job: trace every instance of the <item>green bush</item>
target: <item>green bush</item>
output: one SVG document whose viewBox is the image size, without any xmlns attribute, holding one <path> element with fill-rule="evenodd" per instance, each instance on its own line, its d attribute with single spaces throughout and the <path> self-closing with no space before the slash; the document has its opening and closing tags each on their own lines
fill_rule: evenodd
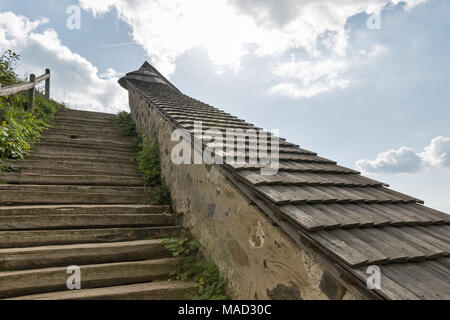
<svg viewBox="0 0 450 320">
<path fill-rule="evenodd" d="M 200 255 L 199 245 L 198 241 L 185 237 L 180 239 L 171 238 L 163 241 L 165 247 L 171 252 L 174 257 L 180 258 L 175 264 L 175 271 L 170 275 L 174 280 L 187 281 L 192 281 L 196 282 L 196 290 L 187 294 L 186 298 L 190 300 L 225 300 L 229 298 L 225 295 L 225 287 L 227 284 L 227 280 L 221 276 L 218 268 L 210 258 L 202 258 Z"/>
<path fill-rule="evenodd" d="M 52 100 L 48 101 L 41 92 L 36 91 L 35 104 L 35 108 L 32 113 L 26 112 L 28 101 L 28 93 L 24 92 L 4 97 L 0 97 L 0 159 L 14 159 L 23 158 L 24 156 L 34 143 L 38 141 L 42 133 L 48 126 L 48 122 L 52 120 L 55 112 L 61 105 Z M 19 56 L 8 49 L 0 58 L 0 80 L 3 85 L 10 85 L 21 82 L 14 71 L 14 67 L 16 66 L 19 60 Z"/>
<path fill-rule="evenodd" d="M 159 186 L 154 186 L 151 191 L 152 199 L 152 204 L 155 205 L 170 205 L 171 203 L 171 198 L 169 189 L 166 186 L 162 185 L 157 185 Z"/>
<path fill-rule="evenodd" d="M 159 146 L 150 138 L 144 139 L 143 148 L 138 154 L 137 159 L 139 167 L 143 175 L 144 179 L 149 186 L 156 186 L 161 184 L 161 171 L 159 153 Z"/>
<path fill-rule="evenodd" d="M 146 183 L 146 185 L 152 187 L 151 193 L 152 197 L 152 204 L 157 205 L 170 205 L 171 203 L 170 191 L 162 182 L 161 173 L 161 169 L 159 151 L 159 145 L 149 138 L 143 139 L 139 129 L 136 126 L 131 116 L 131 114 L 123 111 L 118 113 L 116 117 L 116 123 L 120 128 L 123 135 L 129 136 L 134 138 L 134 148 L 139 151 L 136 159 L 140 170 Z"/>
<path fill-rule="evenodd" d="M 1 55 L 0 60 L 0 82 L 3 86 L 7 86 L 12 85 L 18 82 L 18 75 L 14 71 L 14 69 L 17 65 L 19 61 L 20 56 L 10 50 L 7 50 Z"/>
<path fill-rule="evenodd" d="M 132 119 L 131 114 L 124 111 L 118 113 L 116 117 L 116 121 L 121 130 L 123 135 L 133 137 L 137 137 L 138 135 L 137 129 Z"/>
</svg>

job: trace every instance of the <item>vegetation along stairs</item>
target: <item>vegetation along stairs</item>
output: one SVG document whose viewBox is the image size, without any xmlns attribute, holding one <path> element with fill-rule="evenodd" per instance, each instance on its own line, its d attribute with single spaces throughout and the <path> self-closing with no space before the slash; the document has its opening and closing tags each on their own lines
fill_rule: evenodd
<svg viewBox="0 0 450 320">
<path fill-rule="evenodd" d="M 169 274 L 174 270 L 174 259 L 164 246 L 163 239 L 178 236 L 180 231 L 167 207 L 149 205 L 151 196 L 138 170 L 131 138 L 122 136 L 116 124 L 114 115 L 71 110 L 65 110 L 57 113 L 51 127 L 25 159 L 14 162 L 22 169 L 13 173 L 0 173 L 0 266 L 0 299 L 183 299 L 186 293 L 193 290 L 193 284 L 189 282 L 169 281 Z M 78 266 L 81 273 L 81 290 L 68 290 L 68 266 Z"/>
</svg>

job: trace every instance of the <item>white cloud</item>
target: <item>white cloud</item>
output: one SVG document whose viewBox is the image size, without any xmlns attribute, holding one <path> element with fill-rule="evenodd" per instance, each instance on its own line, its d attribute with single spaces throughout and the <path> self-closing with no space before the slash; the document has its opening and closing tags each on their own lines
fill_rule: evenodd
<svg viewBox="0 0 450 320">
<path fill-rule="evenodd" d="M 307 98 L 318 94 L 336 89 L 343 89 L 347 87 L 350 81 L 344 78 L 343 73 L 349 68 L 349 64 L 347 60 L 342 58 L 341 59 L 333 58 L 311 61 L 297 60 L 294 56 L 291 61 L 279 64 L 273 73 L 277 76 L 287 80 L 296 82 L 284 82 L 270 88 L 270 93 L 278 94 L 295 97 L 303 97 Z"/>
<path fill-rule="evenodd" d="M 81 7 L 97 15 L 115 9 L 120 19 L 131 25 L 133 39 L 145 49 L 158 69 L 168 76 L 174 72 L 176 60 L 179 56 L 196 47 L 203 47 L 219 72 L 228 68 L 237 71 L 241 68 L 241 59 L 247 55 L 283 57 L 292 50 L 301 49 L 306 53 L 303 58 L 294 62 L 281 62 L 275 73 L 280 79 L 280 83 L 269 90 L 273 93 L 286 94 L 298 97 L 308 97 L 335 89 L 342 89 L 349 85 L 350 81 L 342 75 L 348 68 L 347 64 L 352 64 L 352 59 L 346 56 L 348 47 L 348 31 L 344 28 L 349 17 L 364 12 L 371 14 L 377 12 L 388 3 L 399 4 L 401 0 L 342 0 L 338 1 L 322 0 L 165 0 L 79 0 Z M 297 70 L 301 66 L 308 68 L 304 73 L 311 74 L 313 70 L 330 70 L 329 74 L 321 71 L 321 77 L 316 79 L 299 79 L 288 75 L 284 76 L 282 71 L 291 66 Z M 427 0 L 406 0 L 406 8 L 410 9 Z M 331 54 L 324 57 L 318 43 L 325 46 Z M 366 57 L 373 58 L 384 52 L 374 51 Z"/>
<path fill-rule="evenodd" d="M 48 23 L 47 19 L 31 21 L 26 17 L 16 15 L 11 12 L 0 13 L 0 52 L 10 48 L 22 56 L 19 73 L 34 73 L 38 75 L 42 74 L 47 67 L 51 69 L 52 75 L 52 88 L 51 95 L 55 100 L 64 102 L 75 108 L 107 112 L 113 112 L 112 108 L 123 109 L 127 107 L 127 99 L 126 94 L 117 83 L 118 75 L 113 69 L 109 69 L 104 75 L 99 76 L 98 71 L 88 60 L 73 52 L 67 47 L 62 44 L 55 30 L 47 29 L 41 32 L 35 31 L 38 27 Z"/>
<path fill-rule="evenodd" d="M 425 147 L 424 151 L 420 153 L 416 153 L 412 148 L 402 147 L 397 150 L 391 150 L 379 154 L 376 159 L 372 161 L 368 160 L 359 160 L 356 164 L 357 168 L 363 172 L 368 173 L 411 173 L 425 170 L 446 168 L 450 170 L 450 139 L 440 136 L 433 139 L 429 146 Z"/>
</svg>

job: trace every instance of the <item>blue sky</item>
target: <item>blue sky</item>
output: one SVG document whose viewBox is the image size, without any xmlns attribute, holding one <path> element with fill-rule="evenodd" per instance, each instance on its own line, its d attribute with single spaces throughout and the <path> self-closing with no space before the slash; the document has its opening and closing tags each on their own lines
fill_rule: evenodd
<svg viewBox="0 0 450 320">
<path fill-rule="evenodd" d="M 11 48 L 22 55 L 21 73 L 41 73 L 45 67 L 51 67 L 54 77 L 53 96 L 76 108 L 111 112 L 127 108 L 127 95 L 116 83 L 121 74 L 137 69 L 147 59 L 185 93 L 268 129 L 280 129 L 280 133 L 289 140 L 349 167 L 364 171 L 369 176 L 388 183 L 395 189 L 423 199 L 430 206 L 450 213 L 450 93 L 448 89 L 450 81 L 450 2 L 445 0 L 346 0 L 338 1 L 316 0 L 232 0 L 150 1 L 136 0 L 24 1 L 3 0 L 0 4 L 0 50 Z M 81 6 L 81 29 L 67 29 L 67 8 L 71 5 Z M 369 17 L 380 23 L 379 28 L 367 27 Z"/>
</svg>

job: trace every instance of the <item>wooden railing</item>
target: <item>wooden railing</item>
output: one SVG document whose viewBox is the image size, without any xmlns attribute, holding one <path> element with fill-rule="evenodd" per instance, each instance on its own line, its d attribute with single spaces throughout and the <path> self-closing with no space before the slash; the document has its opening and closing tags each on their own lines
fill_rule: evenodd
<svg viewBox="0 0 450 320">
<path fill-rule="evenodd" d="M 36 85 L 41 82 L 45 80 L 45 96 L 48 101 L 50 98 L 50 69 L 46 69 L 45 74 L 37 77 L 32 73 L 29 78 L 29 82 L 21 83 L 5 87 L 1 87 L 0 83 L 0 96 L 6 96 L 18 93 L 24 91 L 28 90 L 29 94 L 29 99 L 27 109 L 28 112 L 32 112 L 34 108 L 35 99 L 35 95 Z"/>
</svg>

